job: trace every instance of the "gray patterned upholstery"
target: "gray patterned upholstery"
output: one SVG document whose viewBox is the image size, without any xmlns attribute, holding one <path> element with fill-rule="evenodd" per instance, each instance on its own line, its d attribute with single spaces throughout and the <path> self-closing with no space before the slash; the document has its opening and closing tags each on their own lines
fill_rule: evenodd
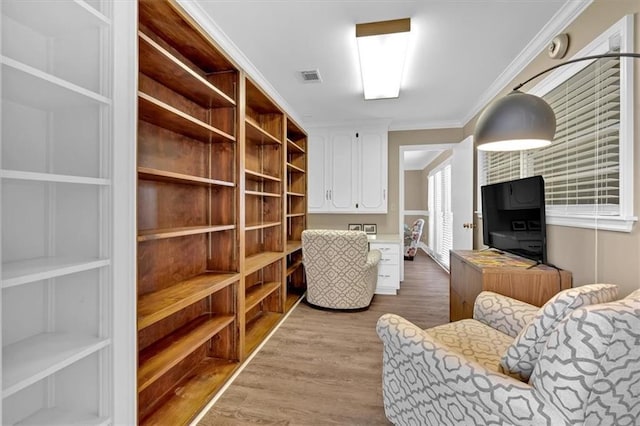
<svg viewBox="0 0 640 426">
<path fill-rule="evenodd" d="M 377 282 L 377 272 L 381 254 L 379 250 L 369 250 L 366 232 L 358 231 L 322 230 L 305 230 L 302 234 L 303 259 L 307 281 L 307 300 L 310 304 L 324 308 L 337 309 L 360 309 L 368 307 L 373 297 Z"/>
<path fill-rule="evenodd" d="M 512 344 L 504 354 L 501 365 L 505 372 L 519 374 L 523 380 L 528 380 L 538 359 L 541 351 L 548 337 L 560 321 L 573 311 L 583 306 L 614 301 L 618 295 L 617 286 L 609 284 L 593 284 L 569 289 L 557 294 L 541 307 L 534 317 L 521 331 L 516 337 Z"/>
<path fill-rule="evenodd" d="M 479 321 L 467 319 L 450 323 L 424 330 L 425 333 L 429 334 L 432 338 L 440 343 L 445 345 L 451 350 L 463 356 L 473 357 L 475 361 L 492 370 L 497 371 L 499 368 L 501 356 L 507 349 L 512 342 L 513 338 Z"/>
<path fill-rule="evenodd" d="M 535 316 L 538 312 L 540 308 L 518 300 L 500 295 L 489 291 L 484 291 L 479 294 L 476 299 L 474 305 L 474 318 L 503 333 L 515 338 L 520 332 Z"/>
<path fill-rule="evenodd" d="M 541 390 L 541 394 L 566 416 L 570 423 L 592 425 L 640 425 L 640 289 L 619 301 L 585 307 L 573 312 L 558 325 L 550 336 L 531 377 L 531 385 Z"/>
<path fill-rule="evenodd" d="M 383 360 L 383 393 L 385 412 L 389 420 L 398 425 L 557 425 L 574 424 L 599 425 L 636 425 L 640 416 L 640 289 L 621 301 L 606 302 L 616 295 L 615 287 L 610 285 L 590 285 L 564 291 L 553 310 L 551 305 L 538 308 L 495 294 L 481 294 L 476 301 L 473 320 L 466 320 L 422 330 L 397 315 L 385 314 L 378 320 L 377 331 L 384 345 Z M 506 351 L 513 346 L 513 334 L 528 334 L 529 325 L 537 320 L 544 326 L 550 326 L 551 318 L 540 321 L 540 314 L 556 314 L 551 331 L 533 328 L 546 336 L 528 383 L 500 372 L 500 351 Z M 510 319 L 500 319 L 501 311 Z M 526 318 L 530 318 L 530 324 L 522 325 Z M 492 323 L 499 328 L 492 331 Z"/>
</svg>

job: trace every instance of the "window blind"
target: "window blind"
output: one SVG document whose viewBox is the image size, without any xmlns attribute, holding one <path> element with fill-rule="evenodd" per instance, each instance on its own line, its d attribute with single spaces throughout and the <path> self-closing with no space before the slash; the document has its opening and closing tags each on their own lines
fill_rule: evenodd
<svg viewBox="0 0 640 426">
<path fill-rule="evenodd" d="M 449 253 L 452 247 L 452 219 L 451 196 L 451 166 L 447 165 L 443 171 L 443 186 L 442 190 L 443 194 L 443 209 L 442 238 L 442 246 L 440 252 L 440 261 L 449 269 Z"/>
<path fill-rule="evenodd" d="M 595 61 L 543 96 L 556 114 L 557 125 L 555 138 L 551 145 L 541 149 L 517 152 L 488 152 L 481 154 L 481 185 L 541 174 L 545 180 L 546 204 L 551 213 L 567 214 L 619 215 L 620 192 L 620 60 L 616 58 L 607 58 Z"/>
<path fill-rule="evenodd" d="M 526 176 L 541 174 L 545 179 L 546 204 L 553 209 L 574 206 L 582 207 L 583 213 L 618 214 L 620 178 L 619 157 L 620 97 L 620 82 L 619 59 L 602 59 L 592 63 L 543 97 L 556 113 L 557 126 L 554 141 L 549 147 L 524 153 Z M 574 207 L 573 212 L 581 211 Z"/>
<path fill-rule="evenodd" d="M 452 246 L 452 222 L 451 199 L 451 165 L 447 164 L 446 166 L 439 170 L 429 177 L 429 202 L 433 207 L 432 214 L 430 218 L 429 238 L 431 253 L 436 260 L 448 268 L 449 266 L 449 253 Z"/>
</svg>

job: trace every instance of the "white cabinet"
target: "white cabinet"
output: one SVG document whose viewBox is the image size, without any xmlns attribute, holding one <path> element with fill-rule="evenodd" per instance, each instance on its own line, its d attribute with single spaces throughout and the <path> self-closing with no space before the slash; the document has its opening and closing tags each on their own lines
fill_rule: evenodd
<svg viewBox="0 0 640 426">
<path fill-rule="evenodd" d="M 123 58 L 135 53 L 135 28 L 127 18 L 135 18 L 135 2 L 112 2 L 75 0 L 43 1 L 4 0 L 0 3 L 2 24 L 1 76 L 2 128 L 0 167 L 1 216 L 0 235 L 2 244 L 0 273 L 2 312 L 2 402 L 0 406 L 1 424 L 107 424 L 135 421 L 133 416 L 117 417 L 114 406 L 134 414 L 135 395 L 122 390 L 135 387 L 135 377 L 125 382 L 115 378 L 115 363 L 123 367 L 119 374 L 135 366 L 134 340 L 126 341 L 127 330 L 115 329 L 116 314 L 127 319 L 126 302 L 115 301 L 115 295 L 136 295 L 133 265 L 114 261 L 115 241 L 126 228 L 127 221 L 116 224 L 115 204 L 121 201 L 123 188 L 113 180 L 115 163 L 128 167 L 133 177 L 133 163 L 122 157 L 117 163 L 113 154 L 122 150 L 114 143 L 129 145 L 127 155 L 133 158 L 134 128 L 132 119 L 128 133 L 115 125 L 124 110 L 131 112 L 136 93 L 133 85 L 123 90 L 124 99 L 115 93 L 122 89 L 115 78 L 135 82 L 135 68 L 123 61 L 116 70 L 113 53 L 116 35 L 130 34 L 130 44 L 119 51 Z M 134 240 L 119 244 L 118 249 L 130 256 Z M 129 316 L 129 337 L 135 337 L 135 316 Z M 125 216 L 131 226 L 135 221 L 132 207 Z M 123 403 L 118 390 L 134 400 Z M 132 177 L 122 183 L 134 189 Z M 122 293 L 115 285 L 133 288 Z M 123 342 L 122 351 L 114 346 Z"/>
<path fill-rule="evenodd" d="M 309 136 L 309 213 L 387 213 L 387 174 L 388 148 L 386 127 L 376 127 L 374 128 L 354 129 L 349 128 L 311 129 Z"/>
<path fill-rule="evenodd" d="M 381 259 L 378 266 L 378 279 L 375 293 L 380 294 L 395 295 L 400 286 L 401 267 L 403 267 L 402 246 L 402 240 L 399 235 L 379 235 L 377 236 L 370 236 L 370 249 L 378 249 L 381 253 Z"/>
<path fill-rule="evenodd" d="M 328 140 L 328 164 L 330 167 L 327 175 L 329 179 L 329 184 L 327 188 L 329 209 L 336 212 L 347 212 L 353 209 L 357 201 L 357 182 L 354 178 L 354 171 L 357 165 L 356 158 L 356 147 L 350 132 L 344 132 L 331 135 Z"/>
</svg>

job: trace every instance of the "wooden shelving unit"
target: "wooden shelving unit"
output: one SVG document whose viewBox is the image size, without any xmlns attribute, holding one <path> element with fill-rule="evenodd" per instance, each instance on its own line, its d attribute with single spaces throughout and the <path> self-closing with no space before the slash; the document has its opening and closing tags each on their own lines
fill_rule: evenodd
<svg viewBox="0 0 640 426">
<path fill-rule="evenodd" d="M 244 213 L 245 225 L 243 234 L 244 240 L 244 318 L 241 320 L 244 326 L 243 352 L 245 356 L 251 353 L 270 329 L 269 324 L 273 327 L 284 311 L 285 288 L 283 278 L 283 259 L 284 245 L 283 240 L 284 218 L 283 180 L 284 170 L 284 127 L 285 115 L 277 105 L 257 86 L 247 77 L 245 81 L 244 154 Z"/>
<path fill-rule="evenodd" d="M 139 0 L 139 62 L 138 185 L 138 409 L 140 424 L 186 424 L 231 375 L 240 361 L 238 307 L 241 284 L 237 209 L 238 195 L 237 101 L 240 72 L 171 1 Z M 203 377 L 209 378 L 206 387 L 199 382 Z"/>
<path fill-rule="evenodd" d="M 121 187 L 114 177 L 115 152 L 123 141 L 116 141 L 114 135 L 127 133 L 116 121 L 123 97 L 114 96 L 119 84 L 132 78 L 114 60 L 112 53 L 117 48 L 128 54 L 128 49 L 117 43 L 115 35 L 129 34 L 120 18 L 133 15 L 135 11 L 130 5 L 88 0 L 31 2 L 8 0 L 0 2 L 2 41 L 0 48 L 0 85 L 2 136 L 0 140 L 0 239 L 1 322 L 0 341 L 2 345 L 0 424 L 116 424 L 113 401 L 118 401 L 113 380 L 118 348 L 114 343 L 117 309 L 114 305 L 114 295 L 123 285 L 114 279 L 122 265 L 114 266 L 114 243 L 119 230 L 114 227 L 115 199 L 119 196 Z M 118 247 L 125 249 L 133 248 L 125 243 Z M 134 406 L 126 401 L 121 406 Z"/>
<path fill-rule="evenodd" d="M 138 187 L 138 285 L 138 416 L 141 424 L 186 424 L 194 418 L 283 317 L 301 293 L 288 295 L 287 283 L 302 273 L 300 235 L 306 223 L 306 133 L 289 119 L 283 110 L 218 48 L 214 41 L 172 0 L 139 0 Z M 289 256 L 298 256 L 295 264 L 287 265 Z"/>
<path fill-rule="evenodd" d="M 286 259 L 287 263 L 286 278 L 288 298 L 286 302 L 287 306 L 292 305 L 300 294 L 306 290 L 306 285 L 304 269 L 302 262 L 301 232 L 306 229 L 307 201 L 306 195 L 307 191 L 307 135 L 296 123 L 289 119 L 287 120 L 286 167 L 287 184 L 286 193 L 286 241 Z"/>
</svg>

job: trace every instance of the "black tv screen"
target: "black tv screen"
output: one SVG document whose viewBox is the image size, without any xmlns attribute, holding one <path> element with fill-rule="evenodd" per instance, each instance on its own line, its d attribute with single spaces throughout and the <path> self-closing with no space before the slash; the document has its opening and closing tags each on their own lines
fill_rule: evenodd
<svg viewBox="0 0 640 426">
<path fill-rule="evenodd" d="M 508 252 L 534 260 L 540 263 L 547 263 L 546 248 L 546 230 L 544 181 L 541 175 L 527 178 L 487 185 L 481 187 L 483 224 L 483 240 L 484 244 L 495 249 Z"/>
</svg>

